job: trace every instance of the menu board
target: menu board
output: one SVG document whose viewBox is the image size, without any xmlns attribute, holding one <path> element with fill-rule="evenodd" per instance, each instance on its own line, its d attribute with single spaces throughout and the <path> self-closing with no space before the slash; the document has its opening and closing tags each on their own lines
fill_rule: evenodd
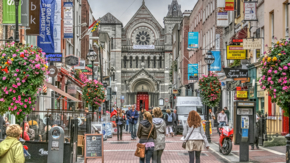
<svg viewBox="0 0 290 163">
<path fill-rule="evenodd" d="M 102 162 L 104 162 L 103 155 L 103 135 L 101 134 L 85 134 L 85 157 L 85 163 L 87 158 L 102 158 Z"/>
</svg>

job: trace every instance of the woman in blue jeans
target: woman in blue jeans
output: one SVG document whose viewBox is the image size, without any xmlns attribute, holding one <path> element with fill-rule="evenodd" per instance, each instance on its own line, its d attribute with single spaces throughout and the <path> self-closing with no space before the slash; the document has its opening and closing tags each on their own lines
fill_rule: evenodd
<svg viewBox="0 0 290 163">
<path fill-rule="evenodd" d="M 137 135 L 140 140 L 139 143 L 141 143 L 145 144 L 146 149 L 145 152 L 145 158 L 140 158 L 140 163 L 145 163 L 145 159 L 146 161 L 146 163 L 150 163 L 151 157 L 153 160 L 154 144 L 154 139 L 158 138 L 157 137 L 157 135 L 155 127 L 152 121 L 152 115 L 148 112 L 146 112 L 142 115 L 144 115 L 143 119 L 140 123 L 138 129 Z"/>
</svg>

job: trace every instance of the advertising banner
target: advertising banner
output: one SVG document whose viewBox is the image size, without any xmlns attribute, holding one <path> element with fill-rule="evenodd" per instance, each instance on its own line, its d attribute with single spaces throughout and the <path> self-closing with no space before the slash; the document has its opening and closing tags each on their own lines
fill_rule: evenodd
<svg viewBox="0 0 290 163">
<path fill-rule="evenodd" d="M 37 41 L 38 39 L 38 47 L 42 48 L 44 52 L 49 53 L 54 53 L 54 40 L 53 36 L 54 30 L 54 21 L 55 5 L 55 1 L 57 0 L 41 0 L 40 11 L 40 24 L 39 29 L 40 27 L 40 31 Z"/>
<path fill-rule="evenodd" d="M 64 9 L 64 38 L 73 38 L 73 2 L 64 2 L 64 7 L 63 5 Z"/>
<path fill-rule="evenodd" d="M 227 58 L 228 60 L 241 59 L 246 59 L 246 50 L 244 50 L 242 45 L 230 45 L 228 46 L 227 47 Z"/>
<path fill-rule="evenodd" d="M 188 80 L 198 80 L 198 64 L 188 64 Z"/>
<path fill-rule="evenodd" d="M 40 20 L 40 16 L 39 18 L 40 12 L 40 0 L 29 0 L 29 28 L 31 29 L 27 29 L 26 32 L 27 35 L 39 35 L 40 31 L 39 30 L 40 24 L 39 26 Z"/>
<path fill-rule="evenodd" d="M 224 27 L 228 25 L 228 14 L 224 7 L 218 7 L 217 10 L 218 8 L 217 12 L 218 10 L 217 15 L 217 26 L 224 26 Z"/>
<path fill-rule="evenodd" d="M 237 98 L 248 98 L 248 92 L 246 91 L 237 91 Z"/>
<path fill-rule="evenodd" d="M 153 45 L 133 45 L 133 49 L 155 49 L 155 46 Z"/>
<path fill-rule="evenodd" d="M 26 27 L 29 26 L 29 0 L 22 0 L 21 11 L 21 25 Z"/>
<path fill-rule="evenodd" d="M 257 15 L 256 17 L 257 13 L 256 6 L 256 2 L 249 2 L 245 1 L 244 4 L 244 21 L 252 21 L 257 20 Z"/>
<path fill-rule="evenodd" d="M 56 53 L 60 53 L 61 51 L 61 1 L 63 0 L 55 0 L 55 7 L 54 24 L 54 35 L 53 33 L 54 39 L 54 52 Z"/>
<path fill-rule="evenodd" d="M 2 23 L 5 24 L 15 24 L 15 4 L 14 0 L 3 0 L 3 18 Z M 21 23 L 21 6 L 22 0 L 20 0 L 19 4 L 18 13 L 18 20 L 19 18 L 18 22 Z"/>
<path fill-rule="evenodd" d="M 262 47 L 262 39 L 243 39 L 243 49 L 250 49 L 248 50 L 255 49 L 261 49 Z"/>
<path fill-rule="evenodd" d="M 234 11 L 234 0 L 225 0 L 225 11 Z"/>
<path fill-rule="evenodd" d="M 210 71 L 221 71 L 221 58 L 220 51 L 211 51 L 215 59 L 214 63 L 210 65 Z"/>
<path fill-rule="evenodd" d="M 197 32 L 188 32 L 188 48 L 198 48 L 199 40 L 198 41 L 199 35 L 199 33 Z"/>
</svg>

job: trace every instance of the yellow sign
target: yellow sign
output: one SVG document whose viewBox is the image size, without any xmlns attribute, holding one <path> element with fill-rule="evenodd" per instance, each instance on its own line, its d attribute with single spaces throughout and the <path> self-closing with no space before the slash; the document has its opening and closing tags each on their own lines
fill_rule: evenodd
<svg viewBox="0 0 290 163">
<path fill-rule="evenodd" d="M 204 132 L 206 132 L 206 120 L 203 120 L 201 121 L 203 126 Z M 209 120 L 209 124 L 210 134 L 212 134 L 212 131 L 211 120 Z"/>
<path fill-rule="evenodd" d="M 173 89 L 172 92 L 172 94 L 178 94 L 178 90 L 177 89 Z"/>
<path fill-rule="evenodd" d="M 246 59 L 246 50 L 244 50 L 242 45 L 230 45 L 228 46 L 227 47 L 227 58 L 228 60 L 241 59 Z"/>
<path fill-rule="evenodd" d="M 248 98 L 248 92 L 246 91 L 237 91 L 237 98 Z"/>
</svg>

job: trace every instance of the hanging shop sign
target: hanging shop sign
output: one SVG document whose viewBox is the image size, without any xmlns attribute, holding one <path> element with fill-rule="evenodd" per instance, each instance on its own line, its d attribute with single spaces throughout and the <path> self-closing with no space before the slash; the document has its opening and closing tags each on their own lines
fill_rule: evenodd
<svg viewBox="0 0 290 163">
<path fill-rule="evenodd" d="M 260 98 L 260 97 L 264 97 L 264 91 L 258 91 L 257 93 L 257 97 Z"/>
<path fill-rule="evenodd" d="M 256 21 L 257 19 L 257 13 L 256 6 L 257 2 L 245 1 L 244 4 L 244 21 Z"/>
<path fill-rule="evenodd" d="M 29 26 L 29 0 L 22 0 L 21 7 L 21 25 L 26 27 Z"/>
<path fill-rule="evenodd" d="M 37 44 L 44 52 L 49 53 L 54 53 L 54 36 L 53 38 L 54 32 L 54 22 L 55 4 L 55 0 L 41 0 L 40 11 L 40 24 L 39 29 L 40 27 L 40 32 L 38 37 L 37 39 L 38 43 Z"/>
<path fill-rule="evenodd" d="M 86 68 L 85 64 L 85 60 L 80 60 L 78 65 L 74 67 L 74 69 L 78 69 L 82 70 L 86 69 L 85 66 Z"/>
<path fill-rule="evenodd" d="M 172 92 L 172 94 L 178 94 L 178 90 L 177 89 L 173 89 Z"/>
<path fill-rule="evenodd" d="M 133 49 L 146 49 L 144 50 L 149 49 L 155 49 L 155 46 L 153 45 L 133 45 Z"/>
<path fill-rule="evenodd" d="M 218 7 L 217 10 L 218 8 L 217 12 L 218 10 L 217 15 L 217 26 L 222 27 L 226 27 L 228 23 L 228 14 L 224 7 Z"/>
<path fill-rule="evenodd" d="M 241 69 L 227 68 L 223 68 L 226 76 L 228 78 L 247 78 L 248 76 L 248 70 L 246 69 Z"/>
<path fill-rule="evenodd" d="M 221 58 L 220 51 L 211 51 L 215 59 L 214 64 L 213 62 L 210 66 L 210 71 L 221 71 Z"/>
<path fill-rule="evenodd" d="M 198 48 L 199 46 L 199 42 L 198 37 L 199 39 L 199 33 L 197 32 L 188 32 L 188 48 Z"/>
<path fill-rule="evenodd" d="M 3 18 L 2 23 L 5 24 L 15 24 L 15 4 L 14 0 L 3 0 L 3 12 L 2 14 Z M 18 17 L 19 21 L 17 22 L 21 23 L 21 0 L 19 3 L 18 13 Z"/>
<path fill-rule="evenodd" d="M 40 12 L 40 0 L 29 0 L 29 28 L 31 29 L 27 29 L 26 32 L 27 35 L 39 35 L 40 32 L 39 31 L 40 27 L 39 29 L 40 24 L 39 26 L 40 18 L 39 16 Z"/>
<path fill-rule="evenodd" d="M 242 99 L 248 98 L 248 92 L 246 91 L 237 91 L 237 98 L 244 98 Z"/>
<path fill-rule="evenodd" d="M 77 91 L 76 86 L 75 84 L 69 84 L 67 87 L 67 93 L 70 94 L 76 94 L 76 89 Z"/>
<path fill-rule="evenodd" d="M 238 85 L 239 87 L 241 83 L 241 81 L 227 81 L 226 83 L 226 87 L 227 91 L 234 91 Z"/>
<path fill-rule="evenodd" d="M 75 66 L 79 64 L 79 59 L 77 57 L 73 56 L 67 56 L 65 59 L 65 63 L 70 66 Z"/>
<path fill-rule="evenodd" d="M 57 75 L 58 71 L 57 67 L 55 66 L 49 66 L 48 68 L 48 72 L 49 72 L 48 76 L 53 77 L 55 77 Z"/>
<path fill-rule="evenodd" d="M 55 0 L 55 8 L 54 25 L 54 51 L 58 53 L 62 52 L 61 51 L 61 4 L 62 0 Z"/>
<path fill-rule="evenodd" d="M 64 38 L 73 38 L 73 2 L 64 2 L 64 6 L 63 4 L 64 10 L 63 8 L 64 14 Z"/>
<path fill-rule="evenodd" d="M 225 0 L 225 11 L 234 11 L 234 0 Z"/>
<path fill-rule="evenodd" d="M 62 63 L 62 55 L 63 57 L 62 53 L 47 53 L 45 56 L 47 61 L 50 62 L 58 62 Z"/>
<path fill-rule="evenodd" d="M 232 42 L 235 43 L 243 43 L 243 39 L 232 39 Z"/>
<path fill-rule="evenodd" d="M 198 64 L 188 64 L 188 80 L 198 80 Z"/>
<path fill-rule="evenodd" d="M 243 39 L 243 49 L 250 49 L 248 50 L 255 49 L 261 49 L 262 47 L 262 39 Z"/>
<path fill-rule="evenodd" d="M 227 59 L 229 60 L 242 59 L 246 59 L 246 50 L 244 50 L 242 45 L 230 45 L 228 46 L 227 47 Z"/>
</svg>

